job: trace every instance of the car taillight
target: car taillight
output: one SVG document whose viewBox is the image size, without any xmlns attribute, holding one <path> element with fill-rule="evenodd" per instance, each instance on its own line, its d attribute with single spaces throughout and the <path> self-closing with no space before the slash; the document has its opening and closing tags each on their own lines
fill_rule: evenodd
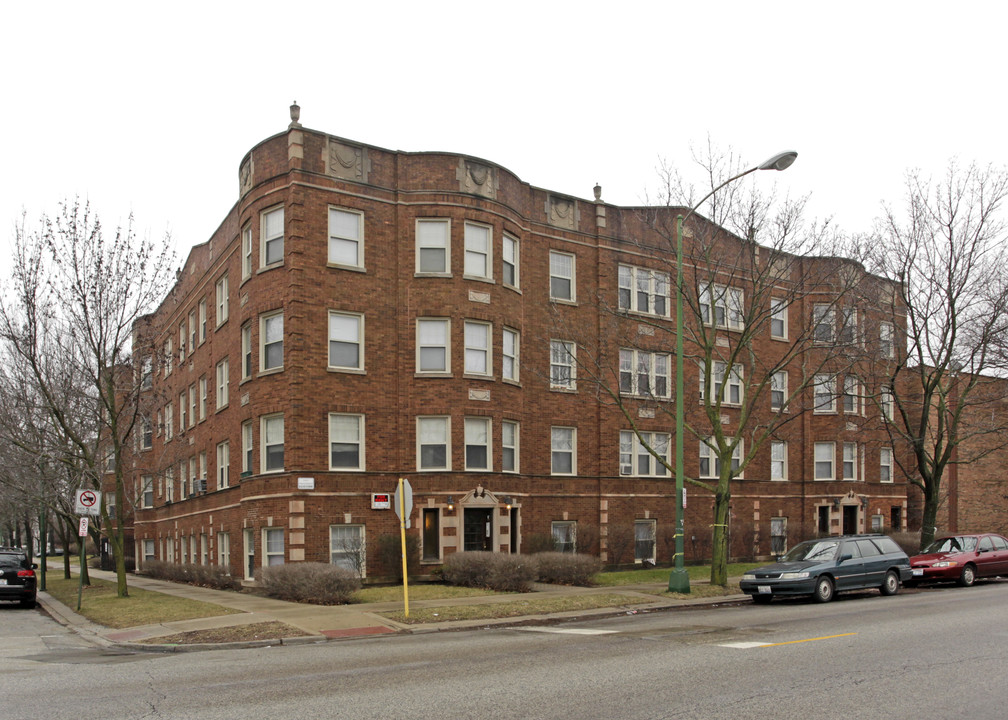
<svg viewBox="0 0 1008 720">
<path fill-rule="evenodd" d="M 20 577 L 34 577 L 35 573 L 34 570 L 27 569 L 29 570 L 19 570 L 17 575 Z"/>
</svg>

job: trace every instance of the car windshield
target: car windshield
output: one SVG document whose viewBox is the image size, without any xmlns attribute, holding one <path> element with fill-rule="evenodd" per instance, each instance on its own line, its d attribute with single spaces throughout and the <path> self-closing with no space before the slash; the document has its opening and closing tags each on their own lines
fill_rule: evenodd
<svg viewBox="0 0 1008 720">
<path fill-rule="evenodd" d="M 936 540 L 927 547 L 923 552 L 926 554 L 971 551 L 975 550 L 977 542 L 977 538 L 973 536 L 957 536 L 941 538 Z"/>
<path fill-rule="evenodd" d="M 811 541 L 813 542 L 802 543 L 796 546 L 790 551 L 782 557 L 782 561 L 788 562 L 807 561 L 824 561 L 829 560 L 835 557 L 839 542 L 835 541 Z"/>
<path fill-rule="evenodd" d="M 10 554 L 0 555 L 0 568 L 5 568 L 9 569 L 21 567 L 23 560 L 22 556 Z"/>
</svg>

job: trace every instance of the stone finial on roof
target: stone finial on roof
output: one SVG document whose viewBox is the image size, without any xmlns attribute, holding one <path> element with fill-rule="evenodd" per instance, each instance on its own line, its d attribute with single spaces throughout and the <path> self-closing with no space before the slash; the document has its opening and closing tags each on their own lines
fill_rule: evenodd
<svg viewBox="0 0 1008 720">
<path fill-rule="evenodd" d="M 297 127 L 301 127 L 299 122 L 300 114 L 300 107 L 295 100 L 290 107 L 290 114 L 291 122 L 289 126 L 291 128 Z"/>
</svg>

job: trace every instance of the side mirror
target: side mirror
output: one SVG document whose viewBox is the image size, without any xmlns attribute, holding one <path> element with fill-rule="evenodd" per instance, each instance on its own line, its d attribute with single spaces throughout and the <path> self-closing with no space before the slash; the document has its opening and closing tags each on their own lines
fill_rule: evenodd
<svg viewBox="0 0 1008 720">
<path fill-rule="evenodd" d="M 852 554 L 846 553 L 840 555 L 839 560 L 838 562 L 841 563 L 847 560 L 853 559 L 852 558 Z"/>
<path fill-rule="evenodd" d="M 31 565 L 31 569 L 33 570 L 37 570 L 38 568 L 38 564 L 36 563 L 32 563 Z"/>
</svg>

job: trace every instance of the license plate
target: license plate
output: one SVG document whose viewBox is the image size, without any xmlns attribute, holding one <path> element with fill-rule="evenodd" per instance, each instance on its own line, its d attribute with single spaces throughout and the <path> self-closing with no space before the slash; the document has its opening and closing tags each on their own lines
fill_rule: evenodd
<svg viewBox="0 0 1008 720">
<path fill-rule="evenodd" d="M 758 593 L 763 594 L 769 594 L 772 592 L 770 586 L 766 585 L 759 585 L 757 589 L 758 589 Z"/>
<path fill-rule="evenodd" d="M 921 568 L 916 568 L 912 569 L 912 575 L 915 576 L 923 576 L 924 572 L 925 571 Z"/>
<path fill-rule="evenodd" d="M 7 585 L 7 579 L 5 578 L 0 578 L 0 585 Z"/>
</svg>

